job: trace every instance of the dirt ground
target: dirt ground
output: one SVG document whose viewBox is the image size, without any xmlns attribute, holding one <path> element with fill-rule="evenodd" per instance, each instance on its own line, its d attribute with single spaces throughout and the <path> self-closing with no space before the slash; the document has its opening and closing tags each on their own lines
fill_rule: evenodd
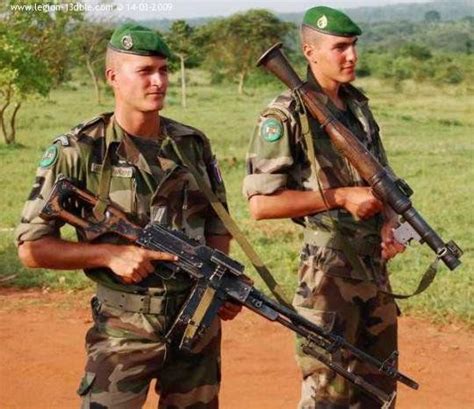
<svg viewBox="0 0 474 409">
<path fill-rule="evenodd" d="M 66 409 L 78 407 L 79 401 L 75 393 L 83 370 L 84 358 L 83 341 L 86 330 L 91 324 L 88 307 L 89 293 L 46 293 L 38 291 L 17 291 L 9 289 L 0 289 L 0 409 Z M 223 357 L 223 380 L 221 394 L 221 409 L 291 409 L 296 407 L 299 393 L 299 375 L 293 359 L 293 336 L 288 330 L 245 311 L 235 321 L 224 323 Z M 473 360 L 474 356 L 474 332 L 455 324 L 440 327 L 420 318 L 403 316 L 400 321 L 401 368 L 404 373 L 417 380 L 422 387 L 416 392 L 402 385 L 399 389 L 398 409 L 463 409 L 474 408 Z M 157 408 L 157 397 L 151 392 L 145 409 Z"/>
</svg>

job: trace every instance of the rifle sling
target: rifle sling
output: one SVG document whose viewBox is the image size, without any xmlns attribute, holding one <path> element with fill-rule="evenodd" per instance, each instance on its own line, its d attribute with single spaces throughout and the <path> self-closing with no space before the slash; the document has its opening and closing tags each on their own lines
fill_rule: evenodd
<svg viewBox="0 0 474 409">
<path fill-rule="evenodd" d="M 205 195 L 209 201 L 212 207 L 227 229 L 240 246 L 262 279 L 279 303 L 293 310 L 291 303 L 285 294 L 282 288 L 274 278 L 266 266 L 255 251 L 252 246 L 213 191 L 207 184 L 198 171 L 184 153 L 179 148 L 177 143 L 173 140 L 171 140 L 174 148 L 178 156 L 182 162 L 189 170 L 193 174 L 200 189 Z"/>
<path fill-rule="evenodd" d="M 426 290 L 431 284 L 434 280 L 438 271 L 440 257 L 437 256 L 435 260 L 429 265 L 427 269 L 422 276 L 416 289 L 413 293 L 409 294 L 397 294 L 381 290 L 379 291 L 383 293 L 396 299 L 407 299 L 411 297 L 419 294 Z"/>
<path fill-rule="evenodd" d="M 104 133 L 105 150 L 104 157 L 99 176 L 99 188 L 97 196 L 98 200 L 93 209 L 93 213 L 97 220 L 103 220 L 106 209 L 109 204 L 109 199 L 110 185 L 112 177 L 112 169 L 110 153 L 110 136 L 115 130 L 113 125 L 114 119 L 112 115 L 106 128 L 104 128 L 105 135 Z"/>
</svg>

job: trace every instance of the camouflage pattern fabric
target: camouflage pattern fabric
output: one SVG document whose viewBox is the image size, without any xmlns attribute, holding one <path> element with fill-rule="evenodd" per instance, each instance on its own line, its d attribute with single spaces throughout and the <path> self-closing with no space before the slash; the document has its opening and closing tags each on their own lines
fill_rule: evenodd
<svg viewBox="0 0 474 409">
<path fill-rule="evenodd" d="M 53 146 L 57 153 L 51 163 L 38 167 L 35 183 L 23 210 L 21 222 L 16 231 L 16 242 L 36 240 L 44 236 L 60 236 L 60 226 L 57 221 L 46 222 L 38 216 L 59 174 L 72 178 L 94 193 L 98 193 L 100 172 L 105 151 L 105 133 L 109 134 L 112 153 L 112 177 L 109 195 L 110 199 L 121 207 L 133 221 L 143 226 L 150 221 L 156 221 L 168 227 L 179 229 L 192 238 L 204 243 L 206 236 L 227 234 L 227 230 L 214 212 L 209 202 L 200 190 L 193 176 L 180 162 L 170 142 L 171 137 L 193 162 L 222 202 L 226 203 L 225 187 L 222 181 L 217 175 L 218 171 L 208 140 L 200 131 L 167 118 L 161 118 L 161 138 L 159 154 L 154 164 L 149 164 L 138 149 L 132 138 L 115 125 L 111 114 L 104 114 L 56 139 Z M 140 292 L 152 287 L 163 288 L 163 283 L 157 278 L 146 279 L 137 286 L 124 285 L 110 272 L 103 268 L 85 272 L 92 279 L 111 288 L 127 292 Z M 183 291 L 181 280 L 166 283 L 169 292 Z M 83 239 L 80 231 L 77 231 L 79 240 Z M 117 241 L 108 237 L 105 241 Z M 49 147 L 45 155 L 49 153 Z"/>
<path fill-rule="evenodd" d="M 322 249 L 307 245 L 303 248 L 298 276 L 299 283 L 294 299 L 294 306 L 300 314 L 324 328 L 344 337 L 348 341 L 360 349 L 384 361 L 397 347 L 397 307 L 392 298 L 377 290 L 391 291 L 388 278 L 384 268 L 379 270 L 380 278 L 378 285 L 365 281 L 329 275 L 321 267 Z M 297 340 L 297 360 L 303 376 L 301 400 L 298 409 L 372 409 L 380 408 L 380 404 L 362 393 L 355 387 L 314 358 L 302 352 L 300 340 Z M 396 391 L 396 382 L 383 375 L 378 374 L 375 369 L 341 354 L 336 354 L 331 357 L 362 377 L 372 384 L 389 393 Z"/>
<path fill-rule="evenodd" d="M 397 337 L 396 331 L 397 307 L 392 299 L 379 293 L 378 289 L 390 289 L 385 264 L 381 257 L 380 235 L 383 219 L 381 214 L 366 220 L 357 220 L 343 209 L 336 209 L 293 220 L 305 227 L 305 238 L 294 305 L 300 313 L 318 324 L 333 329 L 350 342 L 381 360 L 385 360 L 396 347 Z M 355 169 L 332 145 L 329 137 L 314 118 L 308 118 L 316 154 L 317 175 L 313 174 L 302 134 L 297 103 L 292 94 L 288 90 L 271 102 L 261 115 L 250 143 L 247 159 L 247 173 L 243 185 L 243 193 L 248 199 L 255 195 L 270 195 L 280 190 L 319 191 L 318 179 L 323 189 L 366 185 Z M 359 393 L 357 389 L 313 358 L 304 354 L 298 345 L 297 360 L 303 375 L 302 395 L 299 409 L 332 409 L 379 408 L 379 404 Z M 346 84 L 341 87 L 341 93 L 348 107 L 347 112 L 338 110 L 323 93 L 323 101 L 337 119 L 350 129 L 383 166 L 390 170 L 384 149 L 379 136 L 379 128 L 370 111 L 367 98 L 353 86 Z M 342 359 L 344 364 L 362 374 L 388 392 L 393 391 L 396 385 L 341 356 L 334 356 L 333 359 Z M 341 234 L 350 243 L 364 270 L 363 275 L 353 266 L 339 244 Z M 312 73 L 308 71 L 308 82 L 315 91 L 322 92 Z M 311 236 L 325 238 L 317 243 L 312 243 Z"/>
<path fill-rule="evenodd" d="M 47 150 L 40 163 L 33 188 L 23 210 L 21 222 L 16 231 L 16 242 L 32 241 L 47 236 L 60 237 L 61 224 L 56 221 L 46 222 L 38 216 L 59 174 L 72 178 L 94 193 L 98 193 L 100 172 L 106 149 L 106 141 L 110 144 L 112 173 L 109 197 L 117 204 L 139 225 L 154 221 L 183 231 L 190 237 L 204 243 L 206 236 L 227 235 L 227 231 L 200 190 L 192 174 L 181 164 L 170 139 L 190 158 L 222 202 L 226 203 L 225 189 L 207 138 L 198 130 L 163 117 L 160 118 L 160 141 L 156 142 L 156 157 L 143 153 L 144 147 L 133 137 L 127 134 L 114 122 L 112 114 L 104 114 L 57 138 Z M 220 323 L 218 318 L 204 340 L 190 353 L 179 352 L 165 343 L 164 337 L 193 283 L 184 274 L 165 281 L 153 273 L 136 285 L 125 285 L 108 269 L 95 269 L 85 273 L 99 284 L 118 291 L 153 295 L 162 305 L 162 311 L 155 314 L 134 313 L 103 305 L 97 298 L 93 299 L 94 326 L 89 330 L 86 341 L 88 356 L 85 375 L 78 392 L 83 398 L 83 408 L 100 409 L 140 408 L 145 400 L 150 380 L 158 377 L 157 390 L 160 394 L 160 408 L 173 409 L 185 409 L 217 408 L 220 373 Z M 107 237 L 99 241 L 120 243 L 119 239 Z M 82 232 L 77 230 L 78 240 L 83 240 Z"/>
<path fill-rule="evenodd" d="M 243 192 L 247 199 L 257 194 L 269 195 L 283 189 L 294 190 L 318 190 L 318 178 L 323 189 L 367 185 L 361 178 L 355 169 L 332 145 L 328 136 L 313 117 L 308 117 L 313 139 L 318 170 L 317 178 L 312 172 L 310 162 L 307 158 L 295 101 L 290 92 L 286 91 L 269 104 L 260 117 L 250 144 L 247 160 L 247 173 L 243 185 Z M 340 112 L 323 93 L 324 101 L 333 114 L 347 126 L 379 161 L 384 166 L 390 171 L 384 149 L 379 136 L 379 128 L 369 109 L 367 98 L 355 88 L 350 85 L 344 85 L 342 91 L 349 108 L 348 112 Z M 375 253 L 380 244 L 380 230 L 384 221 L 380 214 L 366 220 L 356 220 L 346 210 L 339 209 L 332 211 L 311 215 L 295 220 L 309 229 L 327 232 L 334 232 L 333 220 L 337 222 L 339 233 L 350 239 L 352 243 L 373 243 L 374 251 L 366 252 L 367 246 L 358 246 L 364 249 L 360 255 L 364 257 L 368 253 Z M 282 124 L 282 137 L 274 141 L 269 141 L 262 137 L 262 127 L 269 118 L 276 119 Z M 337 246 L 327 244 L 328 255 L 333 259 L 339 259 L 339 264 L 348 264 L 347 259 Z M 364 279 L 356 270 L 333 269 L 327 273 L 334 275 Z M 308 72 L 308 81 L 316 91 L 322 92 L 314 77 Z M 377 280 L 377 274 L 373 274 L 369 266 L 369 274 L 373 280 Z"/>
<path fill-rule="evenodd" d="M 161 314 L 148 314 L 130 313 L 101 303 L 96 297 L 92 299 L 92 308 L 95 325 L 87 332 L 86 345 L 88 357 L 85 374 L 77 393 L 83 398 L 81 409 L 137 409 L 142 407 L 145 402 L 151 380 L 157 378 L 156 391 L 160 396 L 158 409 L 218 409 L 218 396 L 220 380 L 220 321 L 217 317 L 212 326 L 192 352 L 184 352 L 164 342 L 163 335 L 178 311 L 169 308 Z"/>
</svg>

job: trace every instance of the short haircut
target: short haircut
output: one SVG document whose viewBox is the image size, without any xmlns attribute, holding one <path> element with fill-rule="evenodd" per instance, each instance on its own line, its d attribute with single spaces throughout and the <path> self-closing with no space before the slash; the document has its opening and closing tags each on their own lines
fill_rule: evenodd
<svg viewBox="0 0 474 409">
<path fill-rule="evenodd" d="M 304 44 L 312 45 L 316 45 L 324 34 L 323 34 L 312 28 L 308 26 L 303 24 L 300 28 L 300 38 L 301 48 L 303 48 Z"/>
<path fill-rule="evenodd" d="M 111 69 L 116 69 L 118 60 L 120 59 L 119 56 L 120 53 L 116 51 L 109 47 L 107 47 L 105 59 L 105 68 L 106 70 Z"/>
</svg>

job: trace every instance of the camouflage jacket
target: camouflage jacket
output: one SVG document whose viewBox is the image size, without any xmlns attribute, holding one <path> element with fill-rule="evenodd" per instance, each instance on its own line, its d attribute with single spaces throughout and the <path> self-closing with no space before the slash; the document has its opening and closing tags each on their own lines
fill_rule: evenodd
<svg viewBox="0 0 474 409">
<path fill-rule="evenodd" d="M 199 189 L 194 177 L 181 163 L 170 140 L 189 158 L 221 201 L 226 204 L 225 188 L 208 140 L 200 131 L 164 117 L 160 120 L 162 143 L 155 163 L 149 163 L 139 150 L 133 138 L 126 134 L 113 120 L 112 114 L 108 113 L 76 127 L 69 132 L 55 139 L 53 145 L 48 148 L 40 163 L 33 188 L 23 210 L 21 222 L 16 231 L 16 243 L 35 240 L 45 236 L 60 236 L 60 223 L 54 221 L 46 222 L 38 216 L 59 174 L 75 179 L 93 193 L 98 193 L 100 172 L 106 148 L 106 133 L 111 156 L 112 175 L 108 197 L 123 209 L 133 221 L 143 226 L 151 220 L 183 231 L 190 237 L 204 243 L 206 236 L 229 234 L 212 209 L 209 202 Z M 108 269 L 96 269 L 85 273 L 93 280 L 113 288 L 125 291 L 143 291 L 145 287 L 160 287 L 164 284 L 154 274 L 136 286 L 124 286 Z M 190 285 L 186 283 L 175 283 L 176 292 Z M 117 242 L 117 238 L 101 240 Z M 83 235 L 77 230 L 79 241 Z M 168 290 L 173 283 L 166 283 Z"/>
<path fill-rule="evenodd" d="M 323 189 L 366 185 L 354 167 L 333 147 L 328 135 L 314 118 L 308 116 L 316 157 L 318 176 L 313 174 L 302 134 L 297 102 L 290 91 L 286 91 L 273 100 L 261 114 L 251 140 L 247 158 L 247 173 L 243 185 L 243 193 L 248 199 L 254 195 L 269 195 L 279 190 L 318 190 L 318 180 Z M 352 239 L 357 251 L 360 255 L 375 254 L 380 247 L 380 229 L 383 222 L 381 214 L 364 221 L 356 220 L 347 212 L 341 209 L 337 209 L 307 216 L 293 221 L 305 225 L 308 229 L 335 235 L 332 219 L 336 221 L 344 235 Z M 350 129 L 383 166 L 388 166 L 386 155 L 379 136 L 379 128 L 368 106 L 368 100 L 361 92 L 351 85 L 342 85 L 341 92 L 350 112 L 349 114 L 337 109 L 326 96 L 324 102 L 333 114 Z M 332 269 L 334 275 L 360 277 L 357 273 L 351 273 L 344 269 Z M 308 70 L 308 83 L 317 91 L 322 92 L 312 73 Z M 326 260 L 333 259 L 334 252 L 330 250 L 325 253 Z M 330 273 L 332 267 L 328 265 L 324 268 Z"/>
</svg>

